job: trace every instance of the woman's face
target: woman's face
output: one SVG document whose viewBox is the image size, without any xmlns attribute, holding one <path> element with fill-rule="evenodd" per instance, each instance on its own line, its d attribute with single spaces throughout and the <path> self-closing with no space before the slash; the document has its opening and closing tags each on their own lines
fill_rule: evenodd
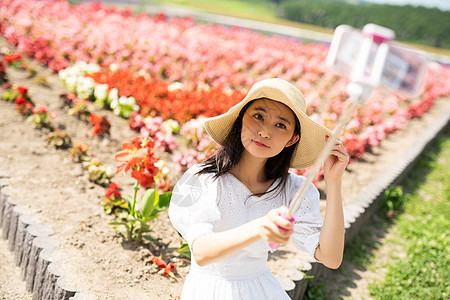
<svg viewBox="0 0 450 300">
<path fill-rule="evenodd" d="M 299 138 L 298 134 L 294 134 L 296 121 L 296 117 L 290 108 L 280 102 L 267 99 L 260 99 L 252 102 L 244 114 L 242 122 L 241 140 L 245 150 L 255 157 L 260 158 L 268 158 L 278 155 L 283 149 L 296 143 Z"/>
</svg>

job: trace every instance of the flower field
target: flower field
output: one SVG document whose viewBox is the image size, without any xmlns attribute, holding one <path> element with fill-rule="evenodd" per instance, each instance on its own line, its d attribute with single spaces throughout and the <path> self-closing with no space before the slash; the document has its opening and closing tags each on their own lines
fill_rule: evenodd
<svg viewBox="0 0 450 300">
<path fill-rule="evenodd" d="M 57 75 L 66 90 L 60 97 L 58 105 L 65 105 L 67 112 L 90 126 L 88 135 L 94 143 L 95 136 L 108 141 L 116 123 L 97 113 L 104 110 L 125 121 L 129 128 L 137 137 L 130 136 L 120 141 L 124 146 L 115 156 L 119 164 L 116 175 L 125 175 L 130 168 L 132 178 L 137 180 L 133 202 L 121 195 L 112 173 L 99 160 L 87 155 L 88 146 L 80 142 L 70 141 L 53 122 L 57 114 L 29 96 L 27 86 L 4 85 L 6 92 L 3 99 L 14 104 L 16 110 L 36 127 L 50 132 L 47 142 L 58 148 L 70 149 L 72 160 L 82 164 L 89 174 L 89 180 L 105 189 L 104 209 L 119 218 L 131 236 L 134 228 L 149 232 L 147 221 L 156 217 L 162 207 L 147 209 L 145 204 L 151 202 L 149 196 L 142 196 L 141 210 L 136 196 L 139 182 L 142 189 L 153 186 L 163 194 L 150 197 L 167 197 L 173 185 L 173 178 L 197 162 L 211 155 L 218 147 L 206 134 L 201 125 L 201 119 L 222 113 L 245 96 L 252 83 L 264 78 L 277 77 L 290 81 L 302 91 L 307 101 L 309 116 L 333 130 L 341 113 L 348 104 L 345 89 L 348 81 L 330 71 L 325 64 L 329 46 L 321 43 L 304 44 L 294 39 L 278 36 L 270 36 L 244 29 L 211 24 L 199 24 L 192 18 L 178 18 L 159 15 L 136 14 L 99 3 L 70 4 L 64 0 L 0 0 L 0 33 L 16 51 L 1 50 L 2 62 L 0 66 L 0 82 L 4 81 L 5 68 L 31 72 L 26 60 L 40 63 Z M 438 98 L 450 95 L 450 67 L 434 63 L 427 73 L 421 96 L 412 100 L 382 89 L 375 90 L 364 106 L 357 109 L 341 138 L 353 161 L 357 161 L 365 153 L 374 149 L 391 134 L 403 128 L 409 120 L 421 117 L 432 107 Z M 175 271 L 176 264 L 160 276 Z M 307 174 L 309 170 L 291 170 L 301 174 Z M 89 111 L 94 105 L 97 112 Z M 322 178 L 319 173 L 316 183 Z M 134 219 L 126 220 L 131 215 Z"/>
<path fill-rule="evenodd" d="M 124 117 L 129 118 L 134 129 L 153 135 L 167 150 L 175 151 L 174 141 L 169 130 L 148 130 L 159 121 L 145 117 L 160 117 L 164 120 L 175 120 L 182 126 L 201 116 L 212 116 L 222 113 L 242 98 L 253 82 L 268 77 L 279 77 L 294 83 L 306 96 L 311 116 L 331 129 L 347 103 L 345 89 L 347 81 L 328 70 L 324 62 L 327 54 L 327 44 L 302 44 L 295 40 L 276 36 L 270 37 L 247 30 L 207 24 L 196 24 L 192 18 L 168 18 L 163 15 L 151 16 L 108 7 L 100 3 L 71 5 L 65 1 L 2 1 L 1 18 L 1 32 L 7 40 L 25 54 L 46 65 L 55 72 L 60 72 L 69 91 L 76 93 L 79 98 L 92 100 Z M 450 94 L 450 69 L 442 66 L 428 71 L 422 95 L 419 99 L 408 99 L 380 90 L 374 92 L 365 107 L 359 109 L 343 135 L 343 142 L 352 158 L 360 158 L 363 152 L 377 145 L 389 134 L 403 127 L 408 119 L 420 116 L 431 107 L 436 98 Z M 191 153 L 189 158 L 179 160 L 181 171 L 205 155 Z M 69 69 L 79 62 L 87 62 L 90 66 L 71 76 Z M 202 135 L 195 137 L 199 144 L 211 144 L 210 140 L 202 143 Z M 196 152 L 204 152 L 206 148 L 199 146 Z"/>
</svg>

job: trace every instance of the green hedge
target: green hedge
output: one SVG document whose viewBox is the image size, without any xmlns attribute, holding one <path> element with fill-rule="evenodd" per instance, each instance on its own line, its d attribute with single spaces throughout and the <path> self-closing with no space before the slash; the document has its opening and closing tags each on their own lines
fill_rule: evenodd
<svg viewBox="0 0 450 300">
<path fill-rule="evenodd" d="M 333 28 L 341 24 L 347 24 L 356 28 L 361 28 L 368 23 L 374 23 L 395 30 L 397 40 L 421 44 L 441 48 L 450 48 L 450 12 L 433 8 L 417 7 L 409 5 L 401 6 L 373 4 L 362 4 L 358 5 L 341 2 L 331 1 L 322 1 L 290 0 L 281 3 L 278 11 L 279 17 L 298 22 L 320 26 L 324 27 Z"/>
</svg>

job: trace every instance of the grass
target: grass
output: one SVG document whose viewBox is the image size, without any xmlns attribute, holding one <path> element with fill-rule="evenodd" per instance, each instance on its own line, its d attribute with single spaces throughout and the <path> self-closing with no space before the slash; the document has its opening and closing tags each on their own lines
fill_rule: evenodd
<svg viewBox="0 0 450 300">
<path fill-rule="evenodd" d="M 386 268 L 384 279 L 369 284 L 369 293 L 375 299 L 450 299 L 450 287 L 448 283 L 450 276 L 450 251 L 450 218 L 450 168 L 450 129 L 448 125 L 444 132 L 438 137 L 430 148 L 425 150 L 419 158 L 414 167 L 400 185 L 389 188 L 385 193 L 380 214 L 383 221 L 379 222 L 380 216 L 377 217 L 378 223 L 366 228 L 363 232 L 346 246 L 344 257 L 356 265 L 361 266 L 376 273 Z M 331 292 L 326 290 L 324 283 L 313 284 L 303 299 L 330 299 Z M 386 232 L 389 227 L 390 239 L 384 239 L 383 249 L 387 247 L 390 251 L 389 257 L 382 257 L 378 251 L 381 246 L 373 234 L 382 231 Z M 378 265 L 374 262 L 379 261 L 384 261 L 384 265 Z M 348 282 L 346 286 L 352 286 L 352 282 Z"/>
<path fill-rule="evenodd" d="M 449 129 L 445 135 L 437 140 L 435 147 L 438 151 L 426 151 L 420 160 L 417 166 L 402 186 L 407 192 L 402 200 L 403 204 L 403 211 L 395 222 L 394 234 L 404 241 L 403 245 L 406 256 L 402 258 L 397 258 L 394 264 L 390 265 L 383 281 L 370 284 L 369 290 L 374 299 L 448 299 L 450 295 L 450 287 L 448 283 L 450 276 L 450 255 L 449 251 L 450 247 L 450 195 L 450 168 L 450 146 Z M 396 243 L 392 239 L 389 243 Z"/>
<path fill-rule="evenodd" d="M 295 22 L 276 17 L 276 8 L 272 8 L 269 4 L 269 2 L 260 1 L 224 0 L 141 0 L 143 3 L 148 2 L 163 4 L 171 4 L 184 6 L 201 10 L 208 13 L 230 16 L 282 25 L 294 27 L 307 30 L 311 30 L 322 33 L 333 34 L 333 30 L 317 26 Z"/>
</svg>

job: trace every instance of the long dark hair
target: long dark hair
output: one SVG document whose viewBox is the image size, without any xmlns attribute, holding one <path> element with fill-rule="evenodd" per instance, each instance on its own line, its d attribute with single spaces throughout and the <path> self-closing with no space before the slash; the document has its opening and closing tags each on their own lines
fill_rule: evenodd
<svg viewBox="0 0 450 300">
<path fill-rule="evenodd" d="M 214 178 L 217 178 L 227 173 L 238 163 L 241 158 L 244 147 L 241 140 L 242 120 L 245 112 L 253 101 L 259 100 L 258 99 L 250 101 L 241 110 L 221 148 L 211 157 L 207 159 L 203 162 L 204 166 L 197 174 L 215 173 Z M 269 193 L 281 186 L 285 185 L 292 158 L 300 139 L 296 143 L 288 147 L 286 147 L 277 155 L 266 160 L 264 171 L 267 180 L 281 178 L 281 180 L 276 187 L 271 190 L 266 192 Z M 295 117 L 295 124 L 294 135 L 298 134 L 301 139 L 301 130 L 300 123 L 297 117 Z M 265 193 L 259 193 L 254 196 L 261 196 Z"/>
</svg>

